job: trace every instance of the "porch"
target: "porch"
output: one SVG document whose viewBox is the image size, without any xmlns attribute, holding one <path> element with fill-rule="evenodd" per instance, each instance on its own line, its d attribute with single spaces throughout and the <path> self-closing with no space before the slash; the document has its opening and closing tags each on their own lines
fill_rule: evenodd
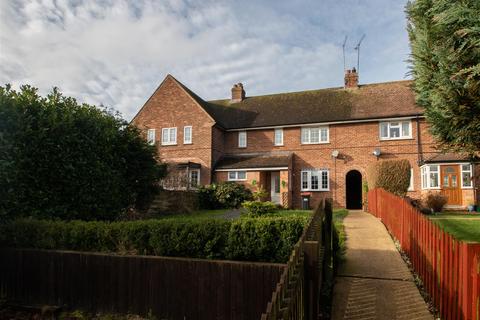
<svg viewBox="0 0 480 320">
<path fill-rule="evenodd" d="M 292 153 L 280 153 L 278 154 L 256 154 L 228 155 L 222 158 L 216 165 L 214 179 L 217 182 L 231 181 L 242 184 L 254 192 L 261 190 L 266 191 L 266 196 L 263 200 L 272 202 L 286 208 L 291 208 L 292 203 L 291 184 L 291 180 Z"/>
</svg>

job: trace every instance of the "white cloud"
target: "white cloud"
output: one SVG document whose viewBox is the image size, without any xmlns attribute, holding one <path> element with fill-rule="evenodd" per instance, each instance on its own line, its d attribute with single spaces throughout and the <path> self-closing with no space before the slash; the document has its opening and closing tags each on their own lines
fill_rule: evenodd
<svg viewBox="0 0 480 320">
<path fill-rule="evenodd" d="M 249 95 L 299 90 L 342 85 L 342 70 L 341 43 L 346 32 L 357 39 L 362 32 L 368 33 L 362 52 L 362 70 L 367 70 L 360 76 L 364 82 L 401 79 L 406 70 L 404 61 L 408 53 L 402 4 L 397 1 L 350 1 L 338 3 L 331 1 L 272 2 L 196 1 L 171 0 L 167 1 L 129 1 L 123 0 L 97 1 L 9 0 L 0 2 L 0 83 L 31 84 L 38 87 L 44 93 L 56 85 L 67 94 L 89 103 L 106 105 L 121 111 L 129 120 L 150 95 L 167 73 L 171 73 L 205 99 L 228 97 L 232 83 L 243 82 Z M 350 52 L 348 61 L 356 61 Z"/>
</svg>

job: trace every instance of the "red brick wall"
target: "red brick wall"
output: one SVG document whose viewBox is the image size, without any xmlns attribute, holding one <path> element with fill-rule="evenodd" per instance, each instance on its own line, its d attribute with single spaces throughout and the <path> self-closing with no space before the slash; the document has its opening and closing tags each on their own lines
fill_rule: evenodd
<svg viewBox="0 0 480 320">
<path fill-rule="evenodd" d="M 191 161 L 201 164 L 201 184 L 207 184 L 211 182 L 212 144 L 212 127 L 215 123 L 208 115 L 184 90 L 174 78 L 168 76 L 131 122 L 146 132 L 147 129 L 156 129 L 156 145 L 159 151 L 159 155 L 161 160 L 168 163 L 174 163 Z M 177 127 L 177 145 L 171 146 L 161 146 L 161 128 Z M 192 126 L 192 144 L 183 144 L 183 130 L 184 126 Z"/>
<path fill-rule="evenodd" d="M 311 202 L 313 207 L 325 196 L 333 197 L 337 206 L 345 206 L 346 183 L 345 178 L 347 173 L 351 170 L 358 170 L 365 180 L 366 169 L 369 164 L 378 160 L 372 153 L 375 148 L 379 148 L 382 153 L 378 161 L 386 159 L 408 159 L 414 169 L 414 191 L 408 193 L 413 197 L 420 197 L 420 170 L 417 164 L 418 159 L 417 144 L 417 131 L 416 120 L 412 120 L 412 140 L 379 141 L 379 122 L 373 122 L 330 125 L 330 142 L 326 144 L 304 145 L 300 144 L 300 127 L 284 128 L 284 146 L 274 146 L 273 141 L 274 129 L 268 129 L 247 131 L 247 148 L 238 148 L 238 132 L 225 132 L 225 152 L 230 153 L 266 152 L 281 150 L 294 152 L 292 179 L 291 183 L 293 190 L 293 207 L 301 207 L 300 182 L 300 171 L 304 168 L 327 168 L 330 172 L 330 192 L 312 192 Z M 431 155 L 435 152 L 432 138 L 428 133 L 425 120 L 420 121 L 421 143 L 425 159 Z M 336 160 L 330 156 L 333 150 L 338 150 L 341 156 Z"/>
</svg>

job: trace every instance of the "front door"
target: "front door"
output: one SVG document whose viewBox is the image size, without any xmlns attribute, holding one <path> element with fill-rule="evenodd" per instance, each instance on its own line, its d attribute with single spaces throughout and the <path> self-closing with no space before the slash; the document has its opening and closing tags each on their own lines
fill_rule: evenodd
<svg viewBox="0 0 480 320">
<path fill-rule="evenodd" d="M 280 204 L 281 197 L 280 196 L 280 176 L 279 172 L 271 172 L 271 200 L 273 203 Z"/>
<path fill-rule="evenodd" d="M 447 205 L 462 205 L 462 197 L 460 185 L 460 181 L 459 170 L 458 165 L 446 165 L 441 167 L 441 193 L 447 197 Z"/>
</svg>

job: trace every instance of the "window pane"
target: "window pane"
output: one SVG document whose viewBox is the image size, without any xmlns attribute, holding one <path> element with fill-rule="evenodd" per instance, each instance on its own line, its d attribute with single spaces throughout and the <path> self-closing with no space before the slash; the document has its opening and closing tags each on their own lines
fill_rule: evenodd
<svg viewBox="0 0 480 320">
<path fill-rule="evenodd" d="M 399 138 L 400 136 L 400 128 L 398 127 L 394 127 L 390 126 L 390 138 Z"/>
<path fill-rule="evenodd" d="M 327 190 L 328 188 L 328 171 L 322 171 L 322 189 Z"/>
<path fill-rule="evenodd" d="M 446 175 L 442 178 L 444 178 L 443 181 L 443 185 L 444 187 L 448 187 L 449 185 L 449 180 L 448 175 Z"/>
<path fill-rule="evenodd" d="M 275 187 L 274 189 L 275 193 L 280 193 L 280 177 L 281 176 L 277 175 L 275 177 Z"/>
<path fill-rule="evenodd" d="M 469 171 L 467 172 L 462 172 L 462 186 L 465 187 L 471 187 L 472 185 L 471 173 Z"/>
<path fill-rule="evenodd" d="M 168 135 L 168 129 L 162 129 L 162 141 L 163 143 L 167 143 L 169 138 Z"/>
<path fill-rule="evenodd" d="M 434 165 L 436 166 L 429 166 L 430 172 L 438 172 L 438 166 Z"/>
<path fill-rule="evenodd" d="M 247 179 L 246 178 L 246 172 L 244 171 L 238 171 L 237 175 L 239 180 Z"/>
<path fill-rule="evenodd" d="M 456 175 L 452 175 L 451 178 L 452 187 L 454 188 L 457 187 L 457 177 Z"/>
<path fill-rule="evenodd" d="M 380 123 L 380 132 L 381 138 L 388 138 L 388 123 L 382 122 L 384 123 Z"/>
<path fill-rule="evenodd" d="M 318 172 L 312 172 L 311 175 L 311 189 L 314 190 L 318 190 L 319 188 L 319 179 Z"/>
<path fill-rule="evenodd" d="M 310 143 L 318 143 L 319 141 L 319 128 L 311 128 L 310 131 Z"/>
<path fill-rule="evenodd" d="M 403 137 L 407 137 L 410 136 L 410 127 L 409 122 L 402 122 L 402 135 Z"/>
<path fill-rule="evenodd" d="M 236 172 L 232 171 L 230 172 L 229 173 L 229 179 L 231 180 L 235 180 L 236 178 Z"/>
<path fill-rule="evenodd" d="M 188 126 L 189 127 L 184 127 L 184 143 L 191 143 L 192 137 L 191 138 L 192 128 Z"/>
<path fill-rule="evenodd" d="M 321 128 L 320 131 L 321 136 L 320 137 L 320 141 L 325 142 L 329 141 L 328 140 L 328 128 Z"/>
<path fill-rule="evenodd" d="M 275 129 L 274 136 L 274 144 L 277 145 L 282 145 L 283 143 L 283 129 Z"/>
<path fill-rule="evenodd" d="M 465 164 L 467 165 L 462 165 L 462 171 L 470 171 L 471 167 L 470 168 L 470 164 Z"/>
<path fill-rule="evenodd" d="M 169 142 L 172 143 L 174 143 L 176 140 L 176 130 L 177 129 L 173 128 L 171 129 L 170 130 L 170 138 Z"/>
<path fill-rule="evenodd" d="M 302 189 L 308 189 L 308 172 L 304 171 L 302 173 L 301 180 L 302 185 Z"/>
<path fill-rule="evenodd" d="M 246 147 L 246 132 L 239 132 L 239 147 Z"/>
<path fill-rule="evenodd" d="M 431 172 L 430 173 L 430 187 L 434 188 L 439 187 L 438 174 L 439 173 Z"/>
<path fill-rule="evenodd" d="M 308 143 L 309 132 L 307 128 L 302 128 L 301 131 L 301 142 L 304 143 Z"/>
</svg>

